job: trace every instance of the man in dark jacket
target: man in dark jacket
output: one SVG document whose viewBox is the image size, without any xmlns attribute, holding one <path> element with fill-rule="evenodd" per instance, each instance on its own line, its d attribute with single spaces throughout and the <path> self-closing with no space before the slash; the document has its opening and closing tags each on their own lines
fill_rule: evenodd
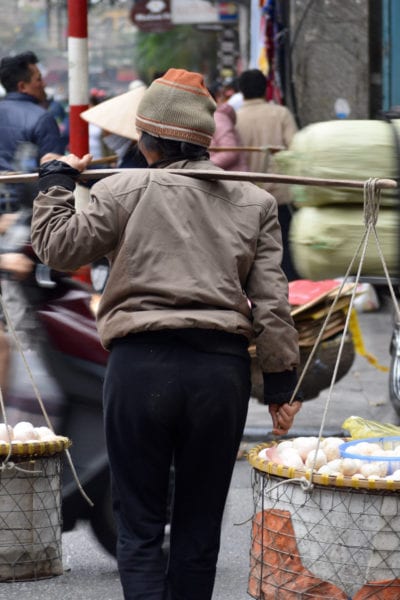
<svg viewBox="0 0 400 600">
<path fill-rule="evenodd" d="M 0 62 L 0 82 L 6 91 L 6 95 L 0 103 L 0 171 L 13 171 L 17 170 L 32 171 L 37 168 L 41 157 L 48 152 L 62 153 L 62 144 L 58 126 L 53 116 L 41 106 L 46 97 L 44 84 L 38 65 L 38 58 L 33 52 L 29 51 L 18 55 L 3 58 Z M 9 212 L 18 209 L 22 189 L 12 185 L 0 201 L 0 212 Z"/>
<path fill-rule="evenodd" d="M 63 147 L 58 125 L 53 116 L 41 105 L 46 99 L 44 83 L 38 65 L 38 57 L 32 52 L 28 51 L 21 54 L 2 58 L 0 62 L 0 82 L 6 91 L 6 96 L 0 102 L 0 171 L 33 171 L 38 168 L 40 158 L 48 152 L 63 153 Z M 30 310 L 23 300 L 16 280 L 22 280 L 31 272 L 33 263 L 24 253 L 14 251 L 18 239 L 20 244 L 21 226 L 25 226 L 27 240 L 29 236 L 29 228 L 32 203 L 37 191 L 37 185 L 16 184 L 0 185 L 0 218 L 1 252 L 0 269 L 13 272 L 13 280 L 0 282 L 3 301 L 7 304 L 8 312 L 15 328 L 31 329 L 36 326 L 30 316 Z M 8 340 L 0 324 L 0 386 L 4 390 L 8 374 L 9 350 Z"/>
</svg>

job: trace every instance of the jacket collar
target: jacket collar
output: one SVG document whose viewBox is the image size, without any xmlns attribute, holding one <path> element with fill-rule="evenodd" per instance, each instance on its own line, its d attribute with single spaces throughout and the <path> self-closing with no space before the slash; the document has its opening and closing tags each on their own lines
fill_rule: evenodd
<svg viewBox="0 0 400 600">
<path fill-rule="evenodd" d="M 177 158 L 163 159 L 153 164 L 149 167 L 153 169 L 172 168 L 177 168 L 181 169 L 186 168 L 203 168 L 203 164 L 204 165 L 209 162 L 209 156 L 207 150 L 203 158 L 200 158 L 196 160 L 192 159 L 183 159 Z M 194 166 L 199 164 L 202 166 Z"/>
<path fill-rule="evenodd" d="M 33 96 L 29 94 L 18 92 L 9 92 L 5 97 L 4 99 L 11 100 L 23 101 L 32 102 L 39 105 L 39 101 Z"/>
</svg>

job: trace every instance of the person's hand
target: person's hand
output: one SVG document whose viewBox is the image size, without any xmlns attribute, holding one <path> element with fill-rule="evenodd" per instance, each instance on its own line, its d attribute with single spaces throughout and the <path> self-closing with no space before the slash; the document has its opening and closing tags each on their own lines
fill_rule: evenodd
<svg viewBox="0 0 400 600">
<path fill-rule="evenodd" d="M 22 280 L 30 274 L 34 266 L 34 262 L 25 255 L 21 253 L 7 253 L 0 255 L 0 269 L 11 272 L 15 279 Z"/>
<path fill-rule="evenodd" d="M 81 172 L 86 170 L 93 158 L 91 154 L 86 154 L 81 158 L 73 154 L 69 154 L 65 156 L 61 156 L 56 154 L 51 153 L 47 153 L 40 159 L 40 165 L 53 160 L 57 160 L 67 164 L 73 168 Z"/>
<path fill-rule="evenodd" d="M 293 425 L 294 418 L 301 408 L 302 404 L 301 402 L 295 400 L 291 404 L 287 403 L 279 405 L 280 404 L 270 404 L 268 408 L 272 419 L 273 428 L 271 432 L 275 435 L 285 435 Z"/>
</svg>

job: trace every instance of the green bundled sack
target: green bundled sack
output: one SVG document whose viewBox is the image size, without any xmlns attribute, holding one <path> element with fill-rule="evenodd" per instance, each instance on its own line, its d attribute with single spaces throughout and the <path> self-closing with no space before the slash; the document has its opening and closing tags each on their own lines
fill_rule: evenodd
<svg viewBox="0 0 400 600">
<path fill-rule="evenodd" d="M 288 175 L 332 179 L 348 179 L 365 181 L 372 177 L 385 178 L 394 178 L 398 176 L 395 140 L 395 130 L 400 137 L 400 118 L 392 125 L 387 122 L 378 120 L 339 120 L 316 123 L 308 126 L 296 133 L 288 150 L 280 152 L 275 155 L 277 171 Z M 339 204 L 363 203 L 363 189 L 358 189 L 293 185 L 291 189 L 291 196 L 295 206 L 313 206 Z M 394 190 L 384 190 L 380 199 L 383 205 L 392 206 L 398 202 Z"/>
<path fill-rule="evenodd" d="M 296 270 L 302 278 L 314 280 L 327 279 L 344 276 L 358 247 L 365 229 L 363 207 L 354 206 L 346 206 L 302 207 L 294 213 L 291 223 L 289 238 L 291 251 Z M 381 207 L 378 218 L 376 228 L 385 262 L 391 276 L 398 276 L 399 267 L 399 210 L 387 207 Z M 383 277 L 384 273 L 374 237 L 371 233 L 361 275 Z M 355 261 L 350 275 L 356 275 L 361 255 Z"/>
</svg>

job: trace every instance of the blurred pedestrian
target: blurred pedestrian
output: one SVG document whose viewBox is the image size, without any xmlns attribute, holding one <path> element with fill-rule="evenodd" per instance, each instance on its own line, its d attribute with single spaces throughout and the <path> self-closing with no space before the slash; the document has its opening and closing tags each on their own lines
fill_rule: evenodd
<svg viewBox="0 0 400 600">
<path fill-rule="evenodd" d="M 2 134 L 0 138 L 0 171 L 13 171 L 17 170 L 32 171 L 38 167 L 40 158 L 47 152 L 62 153 L 62 146 L 60 134 L 57 123 L 53 116 L 40 105 L 46 100 L 45 86 L 38 65 L 38 57 L 32 52 L 28 51 L 21 54 L 2 58 L 0 62 L 0 81 L 7 93 L 0 104 L 0 127 Z M 0 201 L 0 210 L 9 212 L 19 208 L 21 199 L 18 186 L 13 186 L 8 189 L 10 196 L 8 205 Z"/>
<path fill-rule="evenodd" d="M 145 83 L 140 82 L 129 91 L 103 101 L 94 105 L 87 110 L 81 113 L 80 117 L 89 122 L 89 126 L 97 127 L 101 132 L 102 142 L 107 147 L 109 151 L 114 153 L 116 157 L 115 164 L 118 168 L 133 168 L 146 166 L 147 164 L 143 158 L 138 152 L 137 146 L 138 134 L 135 127 L 135 111 L 146 89 Z"/>
<path fill-rule="evenodd" d="M 288 148 L 297 130 L 297 126 L 294 117 L 287 107 L 266 101 L 267 77 L 258 69 L 245 70 L 240 76 L 238 83 L 244 98 L 243 104 L 237 111 L 237 128 L 245 146 L 262 147 Z M 279 221 L 281 225 L 284 251 L 283 260 L 283 268 L 289 281 L 298 279 L 291 257 L 288 238 L 291 218 L 293 209 L 288 185 L 272 183 L 262 186 L 275 196 L 279 206 L 278 211 Z M 247 159 L 250 171 L 255 172 L 274 172 L 274 164 L 273 157 L 268 151 L 262 152 L 253 151 L 248 153 Z"/>
<path fill-rule="evenodd" d="M 281 269 L 281 237 L 274 198 L 252 183 L 202 179 L 169 173 L 167 169 L 218 170 L 208 158 L 207 149 L 213 136 L 215 105 L 200 74 L 170 68 L 162 78 L 154 80 L 142 97 L 136 113 L 136 128 L 140 131 L 139 148 L 151 168 L 144 171 L 124 171 L 94 184 L 89 207 L 75 213 L 73 189 L 80 172 L 88 167 L 90 156 L 44 157 L 39 179 L 40 192 L 35 201 L 32 229 L 33 246 L 41 260 L 55 269 L 74 269 L 102 255 L 109 255 L 112 269 L 98 308 L 98 328 L 103 343 L 110 351 L 104 389 L 105 429 L 113 482 L 113 501 L 118 530 L 117 560 L 125 599 L 211 600 L 220 541 L 222 515 L 247 414 L 250 386 L 249 339 L 254 336 L 265 379 L 265 395 L 276 436 L 286 434 L 301 405 L 297 400 L 288 404 L 296 384 L 296 368 L 299 359 L 297 335 L 290 313 L 287 281 Z M 171 522 L 169 561 L 166 568 L 162 548 L 166 516 L 170 462 L 175 462 L 175 486 Z"/>
<path fill-rule="evenodd" d="M 224 80 L 223 85 L 224 95 L 226 100 L 236 111 L 242 106 L 244 98 L 242 93 L 239 89 L 238 78 L 236 77 L 232 77 Z"/>
<path fill-rule="evenodd" d="M 234 108 L 227 103 L 225 98 L 222 84 L 216 83 L 208 89 L 218 105 L 214 114 L 215 126 L 215 132 L 212 138 L 210 146 L 210 159 L 216 165 L 226 170 L 235 171 L 247 171 L 248 167 L 245 152 L 238 150 L 243 144 L 239 134 L 236 128 L 236 114 Z M 232 147 L 237 148 L 234 150 L 212 151 L 213 147 L 227 148 Z"/>
<path fill-rule="evenodd" d="M 63 148 L 60 134 L 56 119 L 42 106 L 46 99 L 45 85 L 38 67 L 38 58 L 33 52 L 29 51 L 20 54 L 2 58 L 0 62 L 0 81 L 7 93 L 0 103 L 0 171 L 33 171 L 38 168 L 40 157 L 49 152 L 62 153 Z M 24 334 L 35 329 L 36 324 L 32 318 L 32 309 L 25 303 L 18 281 L 27 278 L 32 271 L 33 263 L 20 249 L 29 239 L 32 202 L 37 192 L 37 186 L 30 184 L 11 184 L 3 187 L 3 191 L 0 195 L 0 269 L 11 273 L 11 279 L 2 277 L 1 284 L 2 298 L 15 329 Z M 9 359 L 9 343 L 2 324 L 0 339 L 1 351 L 0 384 L 4 392 L 6 387 Z"/>
</svg>

